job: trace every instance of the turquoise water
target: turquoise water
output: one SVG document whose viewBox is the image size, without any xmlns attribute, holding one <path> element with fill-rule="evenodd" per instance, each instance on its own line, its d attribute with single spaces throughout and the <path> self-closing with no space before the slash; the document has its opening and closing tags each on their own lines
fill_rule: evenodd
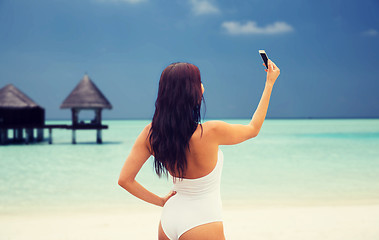
<svg viewBox="0 0 379 240">
<path fill-rule="evenodd" d="M 225 158 L 221 188 L 224 205 L 229 206 L 303 205 L 379 204 L 379 119 L 367 119 L 365 120 L 266 120 L 258 137 L 236 146 L 221 146 Z M 103 145 L 95 145 L 95 131 L 77 131 L 77 145 L 71 145 L 71 131 L 57 129 L 53 131 L 53 144 L 12 145 L 0 147 L 0 214 L 9 214 L 43 210 L 90 209 L 103 209 L 116 207 L 141 206 L 141 201 L 133 197 L 117 185 L 118 175 L 135 139 L 148 121 L 105 121 L 109 126 L 108 130 L 103 131 Z M 164 178 L 160 179 L 154 174 L 151 158 L 143 167 L 137 178 L 148 189 L 160 195 L 166 194 L 171 189 L 171 183 Z M 230 123 L 248 123 L 249 120 L 225 120 Z M 55 124 L 62 123 L 55 121 L 50 123 Z"/>
</svg>

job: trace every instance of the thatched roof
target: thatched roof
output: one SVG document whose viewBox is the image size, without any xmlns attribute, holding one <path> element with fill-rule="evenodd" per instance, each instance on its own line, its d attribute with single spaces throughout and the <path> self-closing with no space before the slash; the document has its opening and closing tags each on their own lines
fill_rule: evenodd
<svg viewBox="0 0 379 240">
<path fill-rule="evenodd" d="M 25 94 L 18 89 L 13 85 L 9 84 L 0 89 L 0 108 L 34 108 L 38 107 L 41 108 L 41 107 Z"/>
<path fill-rule="evenodd" d="M 110 109 L 113 107 L 110 103 L 102 93 L 86 74 L 83 78 L 79 83 L 69 95 L 63 102 L 60 108 L 87 108 L 91 109 L 96 108 L 106 108 Z"/>
</svg>

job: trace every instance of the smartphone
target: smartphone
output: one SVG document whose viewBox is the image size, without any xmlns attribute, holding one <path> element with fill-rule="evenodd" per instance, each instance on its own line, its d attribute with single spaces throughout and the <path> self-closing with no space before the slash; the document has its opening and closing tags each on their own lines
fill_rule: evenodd
<svg viewBox="0 0 379 240">
<path fill-rule="evenodd" d="M 259 53 L 262 58 L 262 60 L 263 60 L 265 64 L 267 69 L 268 69 L 268 58 L 266 53 L 265 50 L 259 50 Z"/>
</svg>

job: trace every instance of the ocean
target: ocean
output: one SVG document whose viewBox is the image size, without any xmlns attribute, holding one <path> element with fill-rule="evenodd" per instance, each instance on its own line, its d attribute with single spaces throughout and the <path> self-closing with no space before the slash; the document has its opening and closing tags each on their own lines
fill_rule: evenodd
<svg viewBox="0 0 379 240">
<path fill-rule="evenodd" d="M 238 145 L 230 146 L 220 146 L 225 158 L 222 178 L 221 193 L 224 206 L 242 207 L 247 205 L 254 207 L 277 206 L 322 205 L 328 206 L 339 205 L 379 204 L 379 119 L 277 120 L 266 120 L 258 137 Z M 138 134 L 149 121 L 145 120 L 108 120 L 103 123 L 109 125 L 109 129 L 103 131 L 103 144 L 95 144 L 96 131 L 77 131 L 77 145 L 71 145 L 71 131 L 57 129 L 53 131 L 53 144 L 49 145 L 47 141 L 37 144 L 0 146 L 0 215 L 47 211 L 69 211 L 143 207 L 145 203 L 126 192 L 117 183 L 121 168 Z M 152 158 L 145 163 L 136 179 L 148 189 L 159 195 L 166 195 L 172 186 L 170 180 L 164 177 L 159 178 L 154 174 Z M 248 124 L 248 118 L 239 120 L 225 120 L 226 122 Z M 49 121 L 49 124 L 69 123 L 65 121 Z"/>
</svg>

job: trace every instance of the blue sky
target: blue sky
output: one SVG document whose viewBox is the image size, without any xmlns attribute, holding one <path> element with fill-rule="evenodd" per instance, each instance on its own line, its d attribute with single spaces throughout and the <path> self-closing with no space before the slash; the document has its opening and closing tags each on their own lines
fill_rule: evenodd
<svg viewBox="0 0 379 240">
<path fill-rule="evenodd" d="M 78 1 L 68 0 L 0 0 L 0 88 L 11 82 L 45 108 L 47 119 L 70 118 L 70 111 L 58 109 L 60 105 L 86 72 L 115 107 L 104 111 L 104 118 L 152 118 L 159 77 L 163 69 L 172 62 L 183 61 L 194 63 L 200 68 L 204 85 L 207 109 L 206 118 L 250 118 L 254 112 L 264 87 L 265 73 L 257 50 L 265 49 L 269 56 L 281 69 L 281 74 L 274 88 L 268 116 L 273 118 L 310 117 L 379 117 L 379 17 L 379 2 L 375 0 L 352 1 L 330 0 L 309 1 L 299 0 L 288 1 L 278 0 L 269 1 L 253 0 L 228 1 L 214 0 L 82 0 Z"/>
</svg>

